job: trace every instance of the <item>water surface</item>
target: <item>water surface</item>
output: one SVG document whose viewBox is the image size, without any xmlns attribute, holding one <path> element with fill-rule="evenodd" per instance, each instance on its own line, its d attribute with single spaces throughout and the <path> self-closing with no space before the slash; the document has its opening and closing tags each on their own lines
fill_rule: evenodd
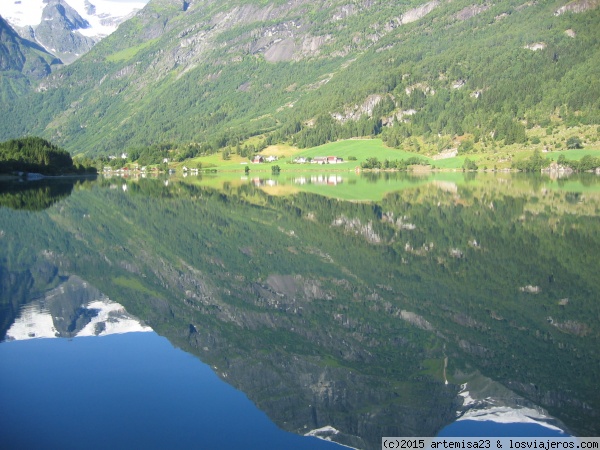
<svg viewBox="0 0 600 450">
<path fill-rule="evenodd" d="M 5 369 L 0 374 L 0 382 L 4 387 L 0 393 L 0 413 L 2 417 L 3 448 L 52 448 L 75 449 L 84 447 L 94 449 L 119 448 L 205 448 L 209 449 L 268 448 L 290 448 L 294 449 L 333 448 L 332 444 L 282 431 L 249 401 L 244 394 L 221 381 L 209 367 L 190 355 L 174 348 L 168 340 L 153 333 L 127 333 L 107 336 L 8 342 L 0 346 L 0 358 Z"/>
<path fill-rule="evenodd" d="M 310 433 L 356 448 L 380 448 L 382 436 L 432 436 L 458 426 L 476 432 L 498 423 L 537 426 L 540 433 L 565 431 L 582 435 L 598 434 L 600 399 L 596 386 L 599 371 L 597 254 L 600 249 L 600 201 L 596 179 L 557 180 L 501 174 L 481 176 L 351 175 L 335 174 L 321 179 L 278 178 L 273 184 L 253 179 L 133 180 L 113 179 L 74 185 L 67 193 L 44 190 L 34 195 L 5 190 L 0 215 L 0 333 L 5 342 L 0 345 L 3 374 L 2 386 L 3 414 L 16 443 L 34 447 L 37 436 L 79 446 L 82 436 L 104 430 L 103 436 L 126 447 L 171 441 L 179 448 L 193 441 L 211 448 L 224 433 L 242 439 L 245 448 L 274 448 L 306 445 Z M 131 317 L 154 332 L 121 334 Z M 123 308 L 109 314 L 98 302 L 118 302 Z"/>
</svg>

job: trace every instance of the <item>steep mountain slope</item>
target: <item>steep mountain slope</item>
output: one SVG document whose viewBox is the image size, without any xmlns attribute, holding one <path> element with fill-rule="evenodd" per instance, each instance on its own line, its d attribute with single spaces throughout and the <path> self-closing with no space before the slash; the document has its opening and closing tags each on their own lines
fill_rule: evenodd
<svg viewBox="0 0 600 450">
<path fill-rule="evenodd" d="M 52 66 L 61 63 L 42 48 L 20 37 L 1 16 L 0 18 L 0 97 L 3 103 L 12 101 L 17 96 L 27 91 L 30 79 L 37 80 L 47 76 L 51 72 Z"/>
<path fill-rule="evenodd" d="M 96 0 L 92 3 L 86 0 L 21 0 L 3 3 L 0 7 L 0 13 L 23 38 L 37 43 L 66 63 L 70 63 L 89 50 L 94 44 L 114 31 L 120 23 L 129 18 L 146 4 L 145 0 L 120 2 L 105 0 Z"/>
<path fill-rule="evenodd" d="M 207 1 L 155 0 L 74 64 L 44 80 L 34 94 L 11 106 L 11 114 L 1 119 L 0 140 L 37 132 L 78 153 L 105 154 L 128 146 L 167 143 L 188 155 L 235 144 L 247 136 L 268 132 L 271 140 L 291 140 L 301 146 L 315 145 L 335 138 L 379 134 L 396 147 L 412 134 L 459 135 L 466 133 L 511 143 L 524 140 L 524 126 L 548 125 L 551 121 L 600 123 L 600 83 L 595 66 L 600 57 L 599 14 L 596 1 L 579 0 L 572 6 L 563 0 L 539 3 L 508 0 L 495 2 L 451 1 L 325 0 L 261 1 L 253 0 Z M 35 112 L 29 106 L 41 105 Z"/>
<path fill-rule="evenodd" d="M 43 11 L 42 20 L 35 30 L 32 29 L 32 37 L 43 45 L 64 62 L 69 63 L 75 60 L 79 54 L 87 52 L 95 44 L 94 40 L 76 32 L 76 30 L 89 27 L 89 23 L 79 15 L 79 13 L 68 5 L 60 0 L 52 0 L 46 6 Z"/>
</svg>

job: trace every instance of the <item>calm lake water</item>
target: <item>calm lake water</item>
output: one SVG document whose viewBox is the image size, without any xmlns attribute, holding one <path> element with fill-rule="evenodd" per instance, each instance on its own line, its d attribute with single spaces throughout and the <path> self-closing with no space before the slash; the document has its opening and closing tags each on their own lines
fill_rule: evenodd
<svg viewBox="0 0 600 450">
<path fill-rule="evenodd" d="M 339 172 L 272 176 L 189 177 L 185 179 L 108 179 L 79 183 L 68 181 L 1 185 L 0 192 L 0 431 L 4 448 L 186 448 L 341 448 L 381 448 L 381 436 L 486 435 L 597 435 L 600 431 L 599 279 L 600 221 L 600 184 L 597 176 L 561 180 L 505 174 L 463 175 L 350 174 Z"/>
</svg>

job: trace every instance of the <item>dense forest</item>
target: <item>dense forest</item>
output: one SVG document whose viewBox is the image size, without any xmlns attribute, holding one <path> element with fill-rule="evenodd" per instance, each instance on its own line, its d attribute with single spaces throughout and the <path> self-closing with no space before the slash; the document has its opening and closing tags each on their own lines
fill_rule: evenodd
<svg viewBox="0 0 600 450">
<path fill-rule="evenodd" d="M 23 138 L 15 139 L 0 143 L 0 173 L 27 172 L 41 173 L 47 175 L 74 174 L 96 173 L 96 169 L 90 166 L 86 167 L 74 163 L 72 157 L 67 151 L 62 149 L 46 140 L 38 137 L 27 137 Z"/>
</svg>

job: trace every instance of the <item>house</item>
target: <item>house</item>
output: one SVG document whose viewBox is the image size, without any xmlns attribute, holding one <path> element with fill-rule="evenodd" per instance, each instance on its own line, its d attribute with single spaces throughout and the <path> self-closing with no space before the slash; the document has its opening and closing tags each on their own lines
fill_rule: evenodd
<svg viewBox="0 0 600 450">
<path fill-rule="evenodd" d="M 252 161 L 252 163 L 263 163 L 265 162 L 265 158 L 261 155 L 255 155 Z"/>
<path fill-rule="evenodd" d="M 343 161 L 343 159 L 335 156 L 328 156 L 327 159 L 327 163 L 329 164 L 333 164 L 342 163 Z"/>
<path fill-rule="evenodd" d="M 296 163 L 302 164 L 307 162 L 307 159 L 304 157 L 298 157 L 293 160 L 295 164 Z"/>
<path fill-rule="evenodd" d="M 273 155 L 269 156 L 266 159 L 267 162 L 273 162 L 278 160 L 277 156 L 271 156 Z"/>
<path fill-rule="evenodd" d="M 312 163 L 317 164 L 326 164 L 327 162 L 327 157 L 317 156 L 312 159 Z"/>
</svg>

